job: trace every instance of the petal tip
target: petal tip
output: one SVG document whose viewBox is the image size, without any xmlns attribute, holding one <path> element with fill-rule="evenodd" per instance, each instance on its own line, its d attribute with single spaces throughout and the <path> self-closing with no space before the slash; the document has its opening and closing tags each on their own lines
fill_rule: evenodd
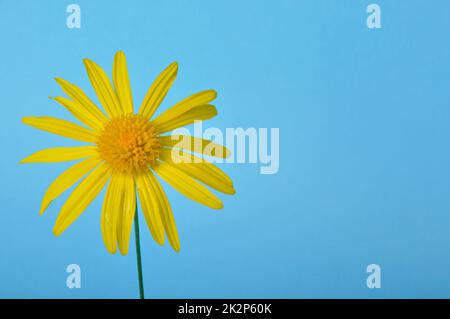
<svg viewBox="0 0 450 319">
<path fill-rule="evenodd" d="M 107 247 L 106 246 L 106 250 L 107 250 L 109 254 L 114 255 L 116 254 L 117 250 L 116 248 L 111 249 Z"/>
<path fill-rule="evenodd" d="M 214 210 L 219 210 L 224 208 L 224 206 L 222 202 L 218 202 L 220 203 L 217 203 L 211 206 L 211 208 L 216 209 Z"/>
<path fill-rule="evenodd" d="M 164 240 L 160 241 L 162 240 L 157 240 L 159 241 L 156 241 L 158 245 L 163 246 L 164 246 Z"/>
<path fill-rule="evenodd" d="M 173 68 L 174 69 L 174 73 L 177 73 L 178 71 L 178 67 L 179 65 L 177 61 L 172 62 L 169 66 L 169 68 Z"/>
<path fill-rule="evenodd" d="M 55 77 L 54 80 L 61 86 L 63 86 L 67 81 L 64 80 L 64 79 L 57 77 Z"/>
<path fill-rule="evenodd" d="M 82 60 L 84 65 L 85 65 L 85 67 L 91 66 L 91 65 L 95 63 L 91 60 L 87 58 L 83 58 Z"/>
<path fill-rule="evenodd" d="M 57 229 L 56 226 L 55 226 L 52 231 L 54 235 L 55 236 L 57 237 L 61 235 L 61 233 L 60 229 Z"/>
<path fill-rule="evenodd" d="M 39 215 L 42 215 L 46 209 L 47 209 L 51 202 L 52 201 L 48 201 L 46 197 L 44 196 L 43 200 L 42 200 L 39 212 Z"/>
<path fill-rule="evenodd" d="M 21 122 L 25 124 L 29 124 L 29 121 L 31 117 L 27 116 L 26 117 L 22 117 Z"/>
</svg>

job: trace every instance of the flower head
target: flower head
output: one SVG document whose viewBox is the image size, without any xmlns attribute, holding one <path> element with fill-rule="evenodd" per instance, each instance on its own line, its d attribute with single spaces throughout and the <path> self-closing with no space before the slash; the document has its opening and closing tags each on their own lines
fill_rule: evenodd
<svg viewBox="0 0 450 319">
<path fill-rule="evenodd" d="M 143 171 L 145 172 L 150 167 L 155 167 L 161 145 L 156 127 L 139 115 L 124 115 L 113 119 L 105 125 L 103 132 L 100 135 L 97 142 L 99 155 L 111 168 L 115 172 L 121 172 L 131 174 L 137 174 Z"/>
<path fill-rule="evenodd" d="M 137 113 L 134 112 L 133 101 L 129 81 L 125 55 L 120 50 L 114 58 L 112 83 L 104 71 L 93 61 L 85 59 L 84 63 L 91 83 L 104 110 L 100 109 L 79 87 L 60 78 L 55 79 L 67 96 L 52 98 L 66 108 L 82 125 L 51 117 L 24 117 L 23 122 L 36 128 L 89 144 L 84 146 L 52 148 L 39 151 L 24 159 L 21 163 L 48 163 L 81 160 L 59 175 L 49 187 L 42 201 L 40 213 L 44 212 L 53 200 L 81 180 L 74 189 L 61 209 L 53 230 L 56 236 L 62 234 L 83 212 L 106 185 L 101 217 L 101 227 L 104 243 L 109 252 L 115 253 L 118 245 L 121 254 L 127 254 L 133 219 L 139 201 L 146 221 L 155 242 L 162 245 L 166 236 L 174 250 L 179 251 L 180 245 L 177 230 L 169 202 L 156 174 L 188 198 L 215 209 L 223 208 L 223 204 L 205 185 L 227 194 L 235 194 L 231 179 L 221 170 L 207 161 L 192 154 L 200 151 L 193 146 L 199 143 L 214 150 L 207 155 L 226 158 L 230 154 L 229 150 L 208 140 L 190 136 L 178 136 L 188 141 L 181 147 L 166 133 L 199 120 L 207 120 L 217 114 L 216 108 L 209 103 L 216 98 L 216 92 L 212 90 L 203 91 L 186 98 L 153 119 L 153 115 L 163 100 L 176 77 L 178 68 L 177 63 L 172 63 L 159 75 L 149 89 Z M 191 162 L 178 161 L 186 155 L 196 160 Z"/>
</svg>

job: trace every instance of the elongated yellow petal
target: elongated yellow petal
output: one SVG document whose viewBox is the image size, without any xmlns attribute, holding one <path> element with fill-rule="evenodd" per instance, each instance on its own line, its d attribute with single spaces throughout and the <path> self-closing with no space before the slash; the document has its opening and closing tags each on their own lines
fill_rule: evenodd
<svg viewBox="0 0 450 319">
<path fill-rule="evenodd" d="M 81 146 L 79 147 L 68 147 L 52 148 L 41 150 L 23 159 L 22 159 L 20 163 L 50 163 L 70 161 L 76 160 L 87 157 L 95 156 L 97 155 L 96 146 Z"/>
<path fill-rule="evenodd" d="M 95 127 L 102 127 L 108 120 L 106 116 L 83 91 L 83 90 L 76 86 L 63 79 L 59 78 L 54 78 L 63 90 L 73 101 L 77 103 L 76 107 L 79 107 L 80 109 L 78 113 L 86 113 L 90 116 L 89 120 L 95 122 Z"/>
<path fill-rule="evenodd" d="M 139 111 L 139 114 L 148 120 L 151 118 L 167 94 L 171 86 L 177 75 L 178 68 L 178 64 L 175 62 L 173 62 L 158 76 L 149 89 L 144 99 Z"/>
<path fill-rule="evenodd" d="M 182 150 L 203 154 L 203 155 L 221 158 L 226 158 L 231 155 L 231 151 L 224 146 L 215 143 L 210 140 L 200 138 L 186 135 L 168 135 L 166 136 L 160 136 L 159 139 L 161 143 L 164 147 L 174 148 L 178 148 Z"/>
<path fill-rule="evenodd" d="M 126 174 L 120 174 L 116 176 L 119 179 L 118 184 L 118 190 L 116 193 L 117 197 L 116 200 L 118 201 L 120 210 L 119 211 L 118 221 L 117 228 L 117 239 L 120 251 L 122 255 L 127 255 L 128 253 L 130 236 L 133 223 L 133 220 L 136 208 L 136 200 L 134 179 L 133 176 Z"/>
<path fill-rule="evenodd" d="M 156 195 L 152 189 L 148 180 L 148 172 L 144 172 L 136 176 L 136 184 L 143 213 L 144 216 L 153 238 L 158 244 L 163 245 L 164 243 L 164 229 L 162 221 L 162 207 L 159 202 Z"/>
<path fill-rule="evenodd" d="M 93 170 L 73 191 L 63 206 L 57 219 L 52 232 L 57 236 L 61 234 L 77 219 L 100 192 L 106 183 L 110 175 L 107 165 L 103 164 Z"/>
<path fill-rule="evenodd" d="M 217 92 L 213 90 L 206 90 L 194 94 L 190 96 L 179 102 L 162 113 L 156 118 L 160 123 L 169 121 L 199 106 L 208 104 L 212 101 L 217 97 Z"/>
<path fill-rule="evenodd" d="M 161 149 L 159 159 L 182 171 L 188 175 L 213 188 L 225 194 L 235 194 L 232 181 L 224 172 L 214 165 L 191 154 L 176 150 Z"/>
<path fill-rule="evenodd" d="M 152 169 L 163 179 L 178 191 L 189 198 L 197 202 L 212 208 L 215 209 L 219 209 L 223 208 L 222 202 L 212 193 L 204 186 L 195 181 L 193 178 L 179 169 L 164 162 L 158 162 L 156 166 Z"/>
<path fill-rule="evenodd" d="M 115 174 L 114 178 L 116 179 L 115 184 L 116 182 L 116 190 L 115 195 L 118 195 L 115 197 L 116 205 L 117 206 L 122 206 L 123 198 L 121 190 L 123 190 L 124 184 L 123 185 L 123 180 L 124 179 L 120 178 L 120 174 Z M 119 246 L 119 250 L 123 246 L 122 243 L 122 229 L 124 225 L 123 224 L 123 215 L 121 211 L 119 211 L 115 213 L 117 213 L 116 236 L 116 240 Z"/>
<path fill-rule="evenodd" d="M 84 124 L 97 131 L 100 131 L 104 126 L 79 103 L 63 97 L 55 97 L 53 99 L 62 105 L 73 115 Z"/>
<path fill-rule="evenodd" d="M 146 185 L 150 188 L 150 192 L 156 195 L 155 199 L 158 203 L 161 208 L 161 216 L 164 228 L 167 235 L 169 241 L 173 249 L 178 252 L 180 249 L 180 243 L 177 229 L 171 207 L 164 190 L 159 182 L 152 172 L 148 170 Z"/>
<path fill-rule="evenodd" d="M 106 247 L 109 252 L 113 254 L 117 251 L 117 225 L 118 219 L 122 209 L 121 200 L 120 196 L 121 196 L 122 185 L 117 177 L 117 175 L 113 174 L 107 189 L 103 203 L 102 213 L 101 218 L 101 226 L 102 236 Z"/>
<path fill-rule="evenodd" d="M 195 120 L 206 120 L 211 118 L 217 115 L 217 109 L 212 105 L 202 105 L 193 108 L 182 114 L 173 118 L 166 118 L 168 117 L 161 118 L 158 116 L 153 122 L 157 127 L 161 134 L 175 129 L 184 126 L 194 123 Z"/>
<path fill-rule="evenodd" d="M 23 117 L 22 122 L 26 124 L 45 131 L 66 137 L 81 141 L 92 143 L 96 142 L 97 138 L 95 133 L 88 129 L 68 121 L 51 117 L 44 116 L 40 117 Z"/>
<path fill-rule="evenodd" d="M 43 198 L 40 210 L 40 215 L 44 212 L 53 200 L 54 200 L 73 185 L 90 171 L 102 161 L 97 158 L 89 158 L 78 163 L 72 166 L 56 178 L 49 187 L 46 192 Z"/>
<path fill-rule="evenodd" d="M 97 96 L 107 113 L 111 118 L 118 116 L 122 114 L 122 112 L 119 101 L 108 77 L 101 67 L 94 62 L 88 59 L 83 59 L 90 81 L 95 91 Z"/>
<path fill-rule="evenodd" d="M 122 109 L 125 114 L 133 114 L 133 105 L 131 89 L 130 85 L 128 72 L 125 55 L 122 51 L 118 51 L 115 56 L 113 68 L 113 81 L 118 98 Z"/>
</svg>

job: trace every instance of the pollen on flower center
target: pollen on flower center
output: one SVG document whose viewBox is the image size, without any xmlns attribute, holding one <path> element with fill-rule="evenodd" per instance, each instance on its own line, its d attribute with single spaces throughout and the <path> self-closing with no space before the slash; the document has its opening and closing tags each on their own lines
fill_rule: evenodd
<svg viewBox="0 0 450 319">
<path fill-rule="evenodd" d="M 161 146 L 156 128 L 149 122 L 139 115 L 124 115 L 120 117 L 114 118 L 108 123 L 105 126 L 97 141 L 98 151 L 102 159 L 115 171 L 126 173 L 135 174 L 140 172 L 155 164 Z"/>
</svg>

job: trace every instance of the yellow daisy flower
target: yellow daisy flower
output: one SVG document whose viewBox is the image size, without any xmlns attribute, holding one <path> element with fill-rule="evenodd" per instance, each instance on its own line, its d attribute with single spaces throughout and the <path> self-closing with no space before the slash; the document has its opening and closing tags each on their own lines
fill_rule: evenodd
<svg viewBox="0 0 450 319">
<path fill-rule="evenodd" d="M 24 117 L 22 122 L 36 128 L 90 144 L 85 146 L 52 148 L 39 151 L 24 159 L 20 163 L 51 163 L 83 159 L 65 171 L 52 182 L 44 196 L 40 210 L 40 215 L 46 210 L 50 203 L 81 179 L 62 207 L 53 229 L 55 235 L 60 235 L 77 219 L 107 184 L 101 215 L 101 231 L 106 248 L 111 253 L 115 253 L 118 245 L 121 254 L 127 255 L 133 219 L 137 222 L 136 206 L 139 199 L 146 222 L 153 238 L 160 246 L 165 242 L 165 235 L 175 251 L 180 249 L 179 237 L 170 205 L 165 193 L 154 173 L 190 199 L 214 209 L 222 208 L 223 204 L 204 184 L 225 194 L 235 194 L 231 179 L 221 170 L 206 160 L 195 157 L 193 162 L 183 162 L 184 155 L 198 151 L 194 144 L 216 150 L 208 155 L 225 158 L 230 155 L 229 150 L 208 140 L 189 136 L 179 136 L 189 141 L 181 147 L 168 135 L 161 135 L 183 126 L 191 124 L 196 120 L 208 120 L 217 114 L 216 108 L 209 103 L 215 99 L 217 94 L 212 90 L 203 91 L 190 96 L 152 119 L 155 112 L 163 100 L 177 75 L 178 66 L 176 62 L 169 65 L 156 79 L 149 89 L 137 113 L 134 109 L 125 56 L 120 50 L 114 58 L 112 83 L 104 71 L 93 61 L 85 58 L 84 63 L 91 83 L 105 112 L 98 108 L 94 103 L 80 88 L 65 80 L 56 77 L 57 82 L 69 98 L 59 96 L 54 98 L 85 126 L 52 117 Z"/>
</svg>

